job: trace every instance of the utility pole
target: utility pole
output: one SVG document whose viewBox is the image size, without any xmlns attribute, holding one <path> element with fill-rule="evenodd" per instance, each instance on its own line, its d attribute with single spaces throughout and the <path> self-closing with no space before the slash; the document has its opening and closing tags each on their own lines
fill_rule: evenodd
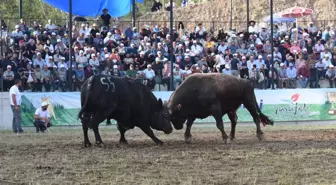
<svg viewBox="0 0 336 185">
<path fill-rule="evenodd" d="M 174 20 L 173 15 L 173 0 L 170 0 L 170 42 L 171 40 L 170 47 L 170 62 L 171 66 L 170 83 L 170 91 L 173 91 L 173 81 L 174 76 L 173 71 L 174 61 L 174 57 L 173 40 L 174 35 L 173 28 L 173 24 Z"/>
<path fill-rule="evenodd" d="M 232 8 L 233 10 L 232 0 L 230 0 L 230 29 L 232 29 L 232 25 L 233 17 Z"/>
<path fill-rule="evenodd" d="M 68 77 L 68 81 L 69 91 L 72 91 L 72 55 L 73 57 L 72 50 L 72 0 L 69 0 L 69 15 L 68 20 L 69 18 L 68 26 L 69 32 L 68 37 L 69 35 L 69 62 L 70 64 L 68 74 L 69 74 Z"/>
<path fill-rule="evenodd" d="M 23 8 L 22 4 L 22 0 L 19 0 L 19 18 L 22 19 L 22 6 Z"/>
<path fill-rule="evenodd" d="M 134 28 L 136 24 L 135 20 L 136 22 L 136 0 L 132 0 L 132 20 L 133 26 Z"/>
<path fill-rule="evenodd" d="M 271 37 L 271 59 L 272 69 L 271 67 L 272 74 L 271 72 L 272 79 L 271 81 L 272 89 L 274 89 L 274 72 L 273 72 L 275 68 L 274 67 L 274 43 L 273 34 L 274 36 L 273 31 L 273 0 L 270 0 L 270 15 Z"/>
<path fill-rule="evenodd" d="M 249 24 L 249 0 L 246 0 L 247 10 L 247 18 L 246 16 L 247 19 L 246 32 L 248 32 Z"/>
</svg>

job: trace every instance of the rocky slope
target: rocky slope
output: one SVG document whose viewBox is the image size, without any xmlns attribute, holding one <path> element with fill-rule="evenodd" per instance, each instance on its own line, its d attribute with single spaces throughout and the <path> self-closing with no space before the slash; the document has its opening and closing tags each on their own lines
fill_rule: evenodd
<svg viewBox="0 0 336 185">
<path fill-rule="evenodd" d="M 227 29 L 229 28 L 230 16 L 230 0 L 209 0 L 205 2 L 197 4 L 191 4 L 184 8 L 175 8 L 174 15 L 175 21 L 181 21 L 190 29 L 196 24 L 194 23 L 203 22 L 208 28 L 212 26 L 216 29 L 222 28 Z M 311 8 L 314 10 L 314 14 L 309 17 L 299 19 L 299 24 L 306 24 L 310 21 L 314 21 L 318 26 L 336 25 L 336 0 L 283 0 L 279 1 L 274 1 L 274 13 L 279 12 L 289 7 L 297 6 Z M 246 28 L 246 0 L 232 0 L 233 4 L 233 28 L 242 29 Z M 263 22 L 263 17 L 270 15 L 269 0 L 254 1 L 250 0 L 250 20 L 254 20 L 258 22 Z M 169 12 L 165 11 L 154 13 L 149 13 L 146 15 L 138 18 L 140 25 L 149 24 L 147 25 L 158 24 L 165 22 L 169 23 Z"/>
</svg>

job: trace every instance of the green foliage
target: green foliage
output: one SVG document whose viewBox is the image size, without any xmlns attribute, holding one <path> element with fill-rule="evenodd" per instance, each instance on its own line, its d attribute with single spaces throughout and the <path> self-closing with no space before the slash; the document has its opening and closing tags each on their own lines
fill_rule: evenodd
<svg viewBox="0 0 336 185">
<path fill-rule="evenodd" d="M 45 3 L 40 0 L 23 0 L 22 14 L 23 18 L 26 22 L 26 24 L 30 25 L 35 21 L 40 22 L 43 26 L 47 23 L 48 19 L 51 19 L 55 24 L 59 24 L 64 25 L 66 22 L 67 14 Z M 6 24 L 8 25 L 10 29 L 16 24 L 18 24 L 19 20 L 19 0 L 1 0 L 0 6 L 0 10 L 2 13 L 2 19 L 4 19 Z"/>
</svg>

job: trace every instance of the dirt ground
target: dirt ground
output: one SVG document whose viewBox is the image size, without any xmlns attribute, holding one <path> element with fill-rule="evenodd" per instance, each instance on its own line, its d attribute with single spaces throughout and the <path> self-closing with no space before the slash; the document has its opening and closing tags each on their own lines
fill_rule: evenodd
<svg viewBox="0 0 336 185">
<path fill-rule="evenodd" d="M 336 131 L 331 128 L 303 128 L 289 129 L 285 128 L 275 129 L 263 128 L 265 135 L 265 140 L 260 142 L 256 139 L 254 127 L 244 128 L 238 128 L 235 141 L 224 144 L 221 139 L 219 131 L 215 128 L 196 128 L 192 129 L 193 139 L 192 144 L 186 144 L 183 139 L 183 131 L 174 131 L 171 135 L 166 135 L 156 132 L 157 136 L 166 143 L 162 146 L 157 146 L 147 136 L 137 129 L 125 133 L 130 145 L 124 146 L 118 145 L 119 134 L 113 127 L 101 129 L 102 137 L 105 144 L 102 148 L 97 147 L 83 148 L 83 137 L 81 129 L 68 129 L 60 130 L 56 128 L 51 128 L 51 133 L 40 134 L 32 133 L 17 135 L 6 132 L 0 133 L 0 184 L 56 184 L 115 184 L 122 185 L 126 184 L 135 185 L 192 185 L 203 184 L 207 185 L 263 184 L 336 184 Z M 94 144 L 94 136 L 90 130 L 90 140 Z"/>
</svg>

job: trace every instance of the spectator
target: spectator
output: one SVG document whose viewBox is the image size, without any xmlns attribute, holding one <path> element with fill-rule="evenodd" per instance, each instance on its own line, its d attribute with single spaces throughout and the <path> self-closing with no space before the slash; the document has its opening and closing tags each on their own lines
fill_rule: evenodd
<svg viewBox="0 0 336 185">
<path fill-rule="evenodd" d="M 155 83 L 155 79 L 154 81 L 155 74 L 153 70 L 152 71 L 152 67 L 149 63 L 147 66 L 147 70 L 146 68 L 143 73 L 144 73 L 145 78 L 147 82 L 147 86 L 152 90 L 154 89 Z"/>
<path fill-rule="evenodd" d="M 38 134 L 41 130 L 42 133 L 51 126 L 50 118 L 50 114 L 48 110 L 48 104 L 47 102 L 43 102 L 41 105 L 41 108 L 38 108 L 35 113 L 34 116 L 34 126 L 36 127 L 36 131 Z"/>
<path fill-rule="evenodd" d="M 19 90 L 19 89 L 22 85 L 22 83 L 20 79 L 16 79 L 14 84 L 10 89 L 9 91 L 11 108 L 13 113 L 13 120 L 12 125 L 14 134 L 15 133 L 22 133 L 24 132 L 21 125 L 21 102 L 22 104 L 21 94 Z"/>
<path fill-rule="evenodd" d="M 14 84 L 14 71 L 13 73 L 12 68 L 9 64 L 7 67 L 7 69 L 8 70 L 4 71 L 3 76 L 4 81 L 3 82 L 3 86 L 6 91 L 8 91 L 10 87 L 12 87 Z"/>
<path fill-rule="evenodd" d="M 83 66 L 84 65 L 80 64 L 79 63 L 78 68 L 79 69 L 75 70 L 75 79 L 76 85 L 79 90 L 81 89 L 81 85 L 84 83 L 85 79 L 84 70 L 83 71 Z"/>
<path fill-rule="evenodd" d="M 296 80 L 297 72 L 295 67 L 294 69 L 294 65 L 291 63 L 290 63 L 288 68 L 287 68 L 286 72 L 288 79 L 288 88 L 296 88 Z"/>
<path fill-rule="evenodd" d="M 309 69 L 307 68 L 306 64 L 304 64 L 298 69 L 297 73 L 298 79 L 300 84 L 302 88 L 306 88 L 307 87 L 308 79 L 310 75 L 309 73 Z"/>
<path fill-rule="evenodd" d="M 232 75 L 232 72 L 230 68 L 231 68 L 229 64 L 225 64 L 225 67 L 222 71 L 222 73 L 229 75 Z"/>
<path fill-rule="evenodd" d="M 309 82 L 309 87 L 312 88 L 318 88 L 319 86 L 319 82 L 318 71 L 314 64 L 310 64 L 309 73 L 310 73 Z"/>
<path fill-rule="evenodd" d="M 285 87 L 288 87 L 288 79 L 286 65 L 285 67 L 284 63 L 282 63 L 280 64 L 279 79 L 279 87 L 281 90 L 284 86 L 285 83 Z"/>
<path fill-rule="evenodd" d="M 335 86 L 333 85 L 334 83 L 336 88 L 336 73 L 333 65 L 330 65 L 329 68 L 326 73 L 326 76 L 329 82 L 330 88 L 332 88 Z"/>
</svg>

